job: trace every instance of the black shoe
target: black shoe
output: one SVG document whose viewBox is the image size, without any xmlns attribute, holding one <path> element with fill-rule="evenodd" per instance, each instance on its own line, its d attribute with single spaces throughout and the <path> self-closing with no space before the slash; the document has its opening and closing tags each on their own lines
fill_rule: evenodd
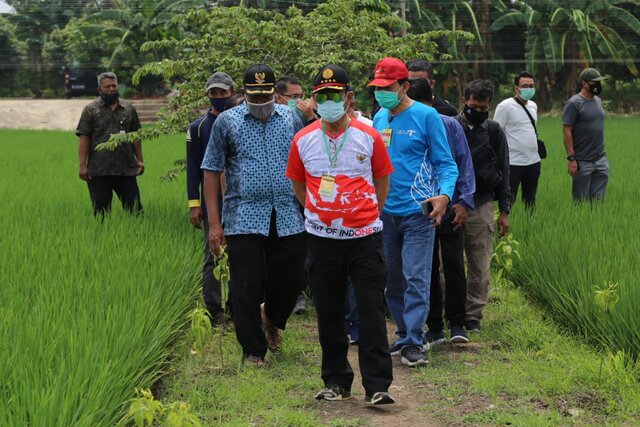
<svg viewBox="0 0 640 427">
<path fill-rule="evenodd" d="M 357 345 L 359 341 L 359 334 L 360 330 L 359 323 L 350 323 L 347 328 L 348 328 L 348 334 L 349 343 L 352 345 Z"/>
<path fill-rule="evenodd" d="M 213 327 L 220 326 L 224 325 L 226 323 L 226 319 L 224 313 L 225 312 L 216 312 L 212 314 L 210 314 L 211 318 L 211 324 Z"/>
<path fill-rule="evenodd" d="M 402 364 L 404 364 L 410 367 L 421 365 L 425 365 L 429 363 L 425 355 L 421 346 L 415 346 L 406 346 L 402 348 L 401 353 L 402 358 L 401 359 Z"/>
<path fill-rule="evenodd" d="M 463 327 L 459 325 L 452 325 L 450 329 L 450 334 L 451 336 L 450 341 L 453 343 L 468 343 L 468 338 L 466 333 Z"/>
<path fill-rule="evenodd" d="M 397 345 L 394 341 L 394 343 L 390 345 L 389 350 L 391 356 L 395 356 L 400 355 L 401 350 L 401 346 Z"/>
<path fill-rule="evenodd" d="M 300 294 L 297 299 L 296 303 L 293 310 L 293 314 L 304 314 L 306 309 L 306 302 L 304 294 Z"/>
<path fill-rule="evenodd" d="M 481 328 L 479 320 L 468 320 L 465 325 L 467 332 L 480 332 Z"/>
<path fill-rule="evenodd" d="M 370 396 L 365 396 L 365 402 L 372 405 L 395 404 L 395 399 L 387 392 L 377 392 Z"/>
<path fill-rule="evenodd" d="M 433 346 L 442 343 L 446 341 L 444 332 L 445 331 L 441 330 L 437 332 L 429 330 L 424 334 L 424 350 L 427 350 Z"/>
<path fill-rule="evenodd" d="M 317 400 L 336 401 L 350 399 L 351 395 L 350 391 L 346 390 L 342 387 L 337 385 L 328 385 L 327 387 L 319 392 L 315 395 L 315 399 Z"/>
</svg>

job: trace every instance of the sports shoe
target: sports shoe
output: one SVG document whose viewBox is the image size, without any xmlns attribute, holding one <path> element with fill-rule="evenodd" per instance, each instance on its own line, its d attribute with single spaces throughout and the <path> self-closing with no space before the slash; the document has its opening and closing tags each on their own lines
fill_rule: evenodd
<svg viewBox="0 0 640 427">
<path fill-rule="evenodd" d="M 348 328 L 348 333 L 349 343 L 352 345 L 357 345 L 359 341 L 359 332 L 360 330 L 359 323 L 353 322 L 354 323 L 349 323 Z"/>
<path fill-rule="evenodd" d="M 455 343 L 468 343 L 468 338 L 466 333 L 463 327 L 459 325 L 452 325 L 450 329 L 450 336 L 451 334 L 450 342 Z"/>
<path fill-rule="evenodd" d="M 282 340 L 279 329 L 271 323 L 266 315 L 265 309 L 265 305 L 263 302 L 260 306 L 260 310 L 262 322 L 263 327 L 268 348 L 273 352 L 279 350 Z"/>
<path fill-rule="evenodd" d="M 429 329 L 424 335 L 424 350 L 428 350 L 430 348 L 434 346 L 442 343 L 446 341 L 443 329 L 438 332 L 433 331 Z"/>
<path fill-rule="evenodd" d="M 250 355 L 245 357 L 243 361 L 245 365 L 250 365 L 256 367 L 263 367 L 266 365 L 266 361 L 261 357 L 253 355 Z"/>
<path fill-rule="evenodd" d="M 467 332 L 480 332 L 481 328 L 479 320 L 468 320 L 465 325 Z"/>
<path fill-rule="evenodd" d="M 395 404 L 395 399 L 387 392 L 377 392 L 370 396 L 365 396 L 365 402 L 372 405 Z"/>
<path fill-rule="evenodd" d="M 406 365 L 410 367 L 421 365 L 425 365 L 429 363 L 425 355 L 421 346 L 412 345 L 403 347 L 401 351 L 401 363 Z"/>
<path fill-rule="evenodd" d="M 315 395 L 315 399 L 317 400 L 336 401 L 350 399 L 351 395 L 350 391 L 346 390 L 342 387 L 337 385 L 328 385 L 327 387 L 319 392 Z"/>
<path fill-rule="evenodd" d="M 293 312 L 295 314 L 302 314 L 305 312 L 306 308 L 306 302 L 304 294 L 301 293 L 298 297 L 298 298 L 294 307 Z"/>
<path fill-rule="evenodd" d="M 402 348 L 394 342 L 394 343 L 390 345 L 389 350 L 391 356 L 395 356 L 400 355 L 401 351 Z"/>
</svg>

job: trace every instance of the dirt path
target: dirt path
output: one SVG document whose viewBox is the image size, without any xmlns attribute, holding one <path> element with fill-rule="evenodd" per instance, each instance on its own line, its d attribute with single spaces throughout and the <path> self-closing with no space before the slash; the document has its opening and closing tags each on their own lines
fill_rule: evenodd
<svg viewBox="0 0 640 427">
<path fill-rule="evenodd" d="M 397 400 L 395 405 L 371 406 L 364 403 L 364 393 L 361 383 L 362 379 L 358 367 L 358 346 L 350 346 L 348 358 L 355 375 L 352 391 L 354 398 L 343 402 L 321 402 L 319 409 L 326 417 L 331 419 L 340 418 L 346 419 L 355 418 L 360 418 L 367 421 L 366 425 L 373 427 L 397 427 L 406 426 L 439 427 L 443 425 L 422 409 L 424 403 L 438 398 L 434 389 L 430 389 L 431 385 L 418 382 L 414 375 L 414 369 L 402 365 L 399 357 L 393 357 L 393 370 L 394 380 L 389 392 Z M 388 323 L 389 343 L 395 339 L 394 333 L 395 327 L 392 323 Z M 429 366 L 419 369 L 430 369 Z"/>
<path fill-rule="evenodd" d="M 15 99 L 2 99 L 0 102 L 0 128 L 16 129 L 57 130 L 74 130 L 77 124 L 84 106 L 93 100 L 91 99 L 49 100 Z"/>
</svg>

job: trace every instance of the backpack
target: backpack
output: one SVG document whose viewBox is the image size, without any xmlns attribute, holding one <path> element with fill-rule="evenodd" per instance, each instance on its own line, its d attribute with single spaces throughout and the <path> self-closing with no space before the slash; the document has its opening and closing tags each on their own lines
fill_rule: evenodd
<svg viewBox="0 0 640 427">
<path fill-rule="evenodd" d="M 483 144 L 470 150 L 476 179 L 476 192 L 481 193 L 493 192 L 503 180 L 502 171 L 498 168 L 496 151 L 499 145 L 501 128 L 499 124 L 492 120 L 488 120 L 489 144 Z"/>
</svg>

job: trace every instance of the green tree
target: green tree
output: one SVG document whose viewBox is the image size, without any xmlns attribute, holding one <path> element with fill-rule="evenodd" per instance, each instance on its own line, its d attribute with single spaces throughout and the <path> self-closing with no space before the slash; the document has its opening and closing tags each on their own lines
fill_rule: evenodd
<svg viewBox="0 0 640 427">
<path fill-rule="evenodd" d="M 16 13 L 10 15 L 8 19 L 16 25 L 16 33 L 19 39 L 25 43 L 27 51 L 27 55 L 22 71 L 24 75 L 29 76 L 25 80 L 30 83 L 32 90 L 37 93 L 46 88 L 50 88 L 50 64 L 44 60 L 43 49 L 50 32 L 58 28 L 63 28 L 72 17 L 80 16 L 87 7 L 93 7 L 93 3 L 88 3 L 81 0 L 51 0 L 47 1 L 35 0 L 5 0 L 10 5 L 15 9 Z"/>
<path fill-rule="evenodd" d="M 22 64 L 23 57 L 25 52 L 25 44 L 19 41 L 16 35 L 16 27 L 0 15 L 0 81 L 3 81 L 2 95 L 11 95 L 16 89 L 17 77 Z"/>
<path fill-rule="evenodd" d="M 240 84 L 245 69 L 253 63 L 264 62 L 273 68 L 277 76 L 290 75 L 298 77 L 307 88 L 317 70 L 328 63 L 340 64 L 347 69 L 357 92 L 364 92 L 369 76 L 378 60 L 386 55 L 402 58 L 423 57 L 440 60 L 451 56 L 438 51 L 436 40 L 449 34 L 446 30 L 419 34 L 411 34 L 401 39 L 393 36 L 405 23 L 382 2 L 379 11 L 363 7 L 367 0 L 331 0 L 305 15 L 293 6 L 285 13 L 241 7 L 217 7 L 209 11 L 193 10 L 176 18 L 176 23 L 190 29 L 191 33 L 185 39 L 171 39 L 149 42 L 143 46 L 143 52 L 167 48 L 174 52 L 173 58 L 147 64 L 139 69 L 134 77 L 134 82 L 148 75 L 163 76 L 167 81 L 179 77 L 185 80 L 179 87 L 182 95 L 173 98 L 169 108 L 171 112 L 156 128 L 142 130 L 142 138 L 154 137 L 160 133 L 181 132 L 196 115 L 196 110 L 203 105 L 203 85 L 208 75 L 217 70 L 229 73 Z M 113 142 L 135 137 L 116 135 Z"/>
<path fill-rule="evenodd" d="M 623 7 L 627 5 L 640 5 L 639 0 L 566 0 L 560 1 L 547 0 L 534 2 L 514 1 L 508 9 L 505 5 L 502 16 L 494 21 L 491 28 L 495 33 L 509 27 L 521 28 L 526 33 L 525 56 L 527 68 L 544 79 L 543 91 L 548 101 L 553 87 L 560 83 L 566 96 L 571 95 L 574 91 L 579 67 L 602 64 L 612 62 L 626 66 L 630 74 L 636 76 L 638 71 L 633 59 L 637 52 L 637 47 L 629 44 L 621 37 L 619 31 L 623 28 L 640 36 L 640 20 Z"/>
</svg>

